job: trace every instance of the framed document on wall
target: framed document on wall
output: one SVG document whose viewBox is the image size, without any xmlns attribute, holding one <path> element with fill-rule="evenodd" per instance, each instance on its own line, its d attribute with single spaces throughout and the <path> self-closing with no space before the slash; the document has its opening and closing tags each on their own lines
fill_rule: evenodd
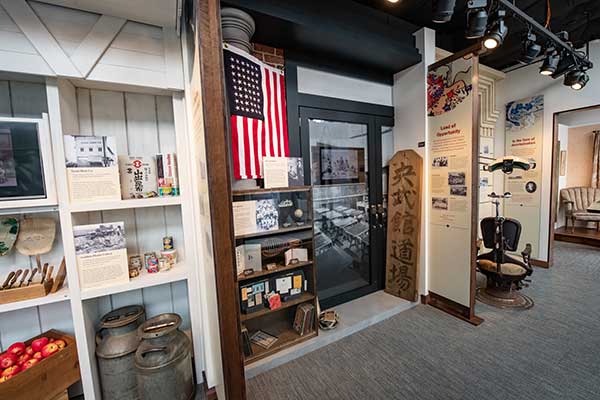
<svg viewBox="0 0 600 400">
<path fill-rule="evenodd" d="M 38 119 L 10 118 L 0 118 L 0 208 L 10 208 L 49 205 L 56 204 L 56 198 L 53 180 L 53 168 L 47 116 L 44 113 L 44 118 Z"/>
</svg>

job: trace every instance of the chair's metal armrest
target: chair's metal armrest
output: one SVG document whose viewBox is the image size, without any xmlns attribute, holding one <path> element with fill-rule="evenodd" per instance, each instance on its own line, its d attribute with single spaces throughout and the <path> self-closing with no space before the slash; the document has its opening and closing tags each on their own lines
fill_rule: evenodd
<svg viewBox="0 0 600 400">
<path fill-rule="evenodd" d="M 531 275 L 533 271 L 533 269 L 531 265 L 531 259 L 532 247 L 530 243 L 526 244 L 525 248 L 521 253 L 523 260 L 524 264 L 526 265 L 527 275 Z"/>
</svg>

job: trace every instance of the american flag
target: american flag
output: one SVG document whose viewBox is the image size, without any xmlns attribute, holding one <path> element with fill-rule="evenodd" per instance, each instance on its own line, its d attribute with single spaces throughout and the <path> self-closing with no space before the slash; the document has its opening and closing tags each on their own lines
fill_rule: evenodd
<svg viewBox="0 0 600 400">
<path fill-rule="evenodd" d="M 236 179 L 256 179 L 262 177 L 262 157 L 285 157 L 289 156 L 284 74 L 280 71 L 265 64 L 248 54 L 232 47 L 224 49 L 224 59 L 227 93 L 231 117 L 232 146 L 234 167 L 234 175 Z"/>
</svg>

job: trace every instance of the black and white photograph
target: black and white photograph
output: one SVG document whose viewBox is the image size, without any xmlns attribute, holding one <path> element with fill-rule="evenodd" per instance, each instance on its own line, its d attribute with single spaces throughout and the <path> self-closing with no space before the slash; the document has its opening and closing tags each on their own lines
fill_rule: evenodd
<svg viewBox="0 0 600 400">
<path fill-rule="evenodd" d="M 66 165 L 67 168 L 84 168 L 107 167 L 117 166 L 118 156 L 116 146 L 116 141 L 114 137 L 106 136 L 76 136 L 66 135 L 64 138 Z"/>
<path fill-rule="evenodd" d="M 465 186 L 451 186 L 450 189 L 450 195 L 457 196 L 467 196 L 467 187 Z"/>
<path fill-rule="evenodd" d="M 432 207 L 433 209 L 442 210 L 448 210 L 448 198 L 440 197 L 432 197 Z"/>
<path fill-rule="evenodd" d="M 466 183 L 466 176 L 465 172 L 449 172 L 448 175 L 448 185 L 465 185 Z"/>
<path fill-rule="evenodd" d="M 126 244 L 124 222 L 114 222 L 112 223 L 107 223 L 87 225 L 77 226 L 73 227 L 76 254 L 78 255 L 98 253 L 126 249 Z"/>
<path fill-rule="evenodd" d="M 268 231 L 278 229 L 279 223 L 279 216 L 277 206 L 275 199 L 267 199 L 263 200 L 256 200 L 256 225 L 258 231 Z"/>
<path fill-rule="evenodd" d="M 344 149 L 332 148 L 321 148 L 320 158 L 321 162 L 321 179 L 326 181 L 337 180 L 345 180 L 358 179 L 359 168 L 358 161 L 358 152 L 356 149 L 348 148 Z"/>
<path fill-rule="evenodd" d="M 525 188 L 528 193 L 535 193 L 537 189 L 537 185 L 534 181 L 530 181 L 526 183 Z"/>
<path fill-rule="evenodd" d="M 432 164 L 432 167 L 436 168 L 447 167 L 448 167 L 448 157 L 444 156 L 434 157 Z"/>
<path fill-rule="evenodd" d="M 12 139 L 10 131 L 0 130 L 0 187 L 16 187 L 17 185 L 16 163 L 14 157 Z"/>
<path fill-rule="evenodd" d="M 289 157 L 288 160 L 288 184 L 290 187 L 297 186 L 304 186 L 304 170 L 303 159 L 299 157 Z"/>
</svg>

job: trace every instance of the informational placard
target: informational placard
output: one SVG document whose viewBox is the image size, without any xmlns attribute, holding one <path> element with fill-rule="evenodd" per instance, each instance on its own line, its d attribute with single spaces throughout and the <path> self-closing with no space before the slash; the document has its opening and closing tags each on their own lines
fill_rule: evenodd
<svg viewBox="0 0 600 400">
<path fill-rule="evenodd" d="M 263 157 L 263 163 L 264 185 L 265 188 L 288 188 L 288 159 L 285 157 Z"/>
<path fill-rule="evenodd" d="M 505 191 L 511 192 L 513 198 L 505 200 L 505 208 L 504 212 L 506 216 L 518 219 L 522 225 L 521 243 L 523 248 L 527 242 L 532 245 L 533 258 L 537 258 L 539 253 L 539 242 L 542 166 L 542 152 L 544 97 L 540 95 L 507 103 L 506 110 L 505 141 L 506 145 L 505 152 L 506 156 L 517 156 L 536 164 L 535 168 L 525 171 L 515 169 L 513 173 L 505 176 Z"/>
<path fill-rule="evenodd" d="M 428 164 L 429 194 L 427 207 L 429 208 L 429 292 L 464 307 L 464 317 L 472 317 L 474 264 L 473 234 L 476 230 L 472 212 L 477 213 L 478 197 L 477 190 L 479 185 L 478 176 L 478 169 L 473 167 L 479 152 L 477 130 L 474 126 L 474 118 L 477 114 L 477 96 L 474 77 L 477 61 L 476 57 L 469 55 L 465 57 L 456 58 L 429 70 L 428 79 Z"/>
<path fill-rule="evenodd" d="M 76 255 L 80 278 L 82 288 L 100 287 L 129 282 L 129 277 L 124 222 L 107 223 L 77 226 L 73 228 Z"/>
<path fill-rule="evenodd" d="M 387 233 L 386 277 L 385 292 L 412 302 L 416 301 L 418 297 L 419 278 L 418 274 L 421 230 L 422 184 L 422 176 L 423 162 L 421 157 L 413 150 L 398 151 L 389 162 L 388 220 Z"/>
</svg>

